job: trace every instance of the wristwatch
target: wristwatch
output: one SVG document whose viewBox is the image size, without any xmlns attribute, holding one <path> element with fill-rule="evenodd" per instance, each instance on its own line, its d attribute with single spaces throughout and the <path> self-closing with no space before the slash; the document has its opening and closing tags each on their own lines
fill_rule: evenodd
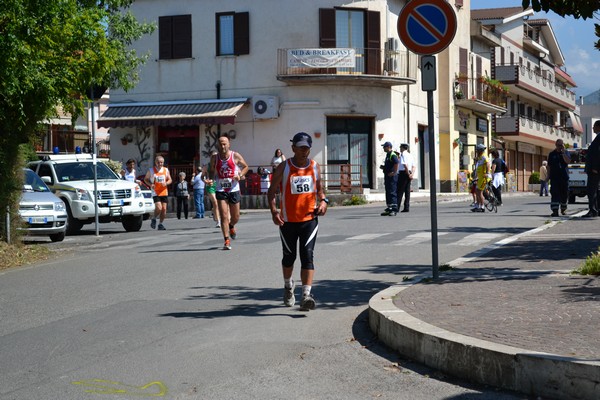
<svg viewBox="0 0 600 400">
<path fill-rule="evenodd" d="M 326 203 L 327 204 L 329 204 L 329 200 L 327 198 L 323 198 L 319 200 L 322 201 Z"/>
</svg>

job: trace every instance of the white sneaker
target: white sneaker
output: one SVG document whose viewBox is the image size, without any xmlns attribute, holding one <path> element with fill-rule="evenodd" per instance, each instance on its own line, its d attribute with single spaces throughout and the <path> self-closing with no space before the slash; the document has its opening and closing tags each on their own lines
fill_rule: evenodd
<svg viewBox="0 0 600 400">
<path fill-rule="evenodd" d="M 294 306 L 295 302 L 295 297 L 294 292 L 295 284 L 292 280 L 291 285 L 291 286 L 292 287 L 288 288 L 284 286 L 284 292 L 283 301 L 285 305 L 285 306 L 290 307 Z"/>
<path fill-rule="evenodd" d="M 215 228 L 220 228 L 221 226 L 220 221 L 217 221 Z"/>
</svg>

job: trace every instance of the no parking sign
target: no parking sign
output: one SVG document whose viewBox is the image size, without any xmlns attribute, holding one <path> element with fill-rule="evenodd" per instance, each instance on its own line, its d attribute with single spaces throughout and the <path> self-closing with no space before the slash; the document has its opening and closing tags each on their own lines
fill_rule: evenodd
<svg viewBox="0 0 600 400">
<path fill-rule="evenodd" d="M 446 0 L 411 0 L 401 11 L 398 21 L 397 28 L 400 39 L 407 48 L 415 53 L 425 55 L 435 54 L 445 49 L 452 41 L 455 35 L 457 26 L 456 15 L 451 5 Z"/>
</svg>

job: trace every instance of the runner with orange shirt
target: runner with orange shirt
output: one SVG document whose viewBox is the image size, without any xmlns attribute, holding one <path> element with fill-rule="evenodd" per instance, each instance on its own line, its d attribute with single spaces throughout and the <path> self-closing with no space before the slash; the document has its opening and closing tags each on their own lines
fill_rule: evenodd
<svg viewBox="0 0 600 400">
<path fill-rule="evenodd" d="M 168 168 L 164 167 L 164 158 L 158 155 L 155 159 L 155 165 L 146 174 L 144 181 L 151 188 L 153 199 L 155 206 L 154 216 L 151 221 L 151 228 L 155 230 L 157 217 L 159 217 L 159 221 L 158 230 L 165 230 L 163 223 L 166 216 L 168 199 L 168 187 L 172 182 L 172 180 Z"/>
<path fill-rule="evenodd" d="M 300 250 L 302 292 L 300 311 L 308 311 L 316 308 L 316 303 L 311 293 L 314 274 L 313 253 L 318 231 L 318 216 L 325 215 L 329 201 L 325 196 L 321 182 L 320 167 L 316 161 L 309 158 L 310 150 L 312 146 L 312 137 L 301 131 L 292 138 L 292 149 L 294 156 L 278 165 L 273 174 L 271 184 L 267 194 L 274 224 L 279 226 L 283 250 L 282 267 L 284 282 L 284 292 L 283 301 L 286 306 L 291 307 L 295 304 L 294 290 L 295 286 L 292 276 L 294 263 L 297 256 L 297 246 L 299 240 Z M 277 211 L 276 196 L 279 188 L 281 195 L 281 210 Z"/>
</svg>

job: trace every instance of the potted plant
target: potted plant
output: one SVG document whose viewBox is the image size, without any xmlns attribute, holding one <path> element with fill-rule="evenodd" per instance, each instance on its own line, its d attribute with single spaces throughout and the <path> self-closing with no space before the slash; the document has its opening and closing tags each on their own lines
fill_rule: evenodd
<svg viewBox="0 0 600 400">
<path fill-rule="evenodd" d="M 529 181 L 528 180 L 529 186 L 529 191 L 535 192 L 539 192 L 540 188 L 540 176 L 539 172 L 535 171 L 530 174 Z"/>
</svg>

